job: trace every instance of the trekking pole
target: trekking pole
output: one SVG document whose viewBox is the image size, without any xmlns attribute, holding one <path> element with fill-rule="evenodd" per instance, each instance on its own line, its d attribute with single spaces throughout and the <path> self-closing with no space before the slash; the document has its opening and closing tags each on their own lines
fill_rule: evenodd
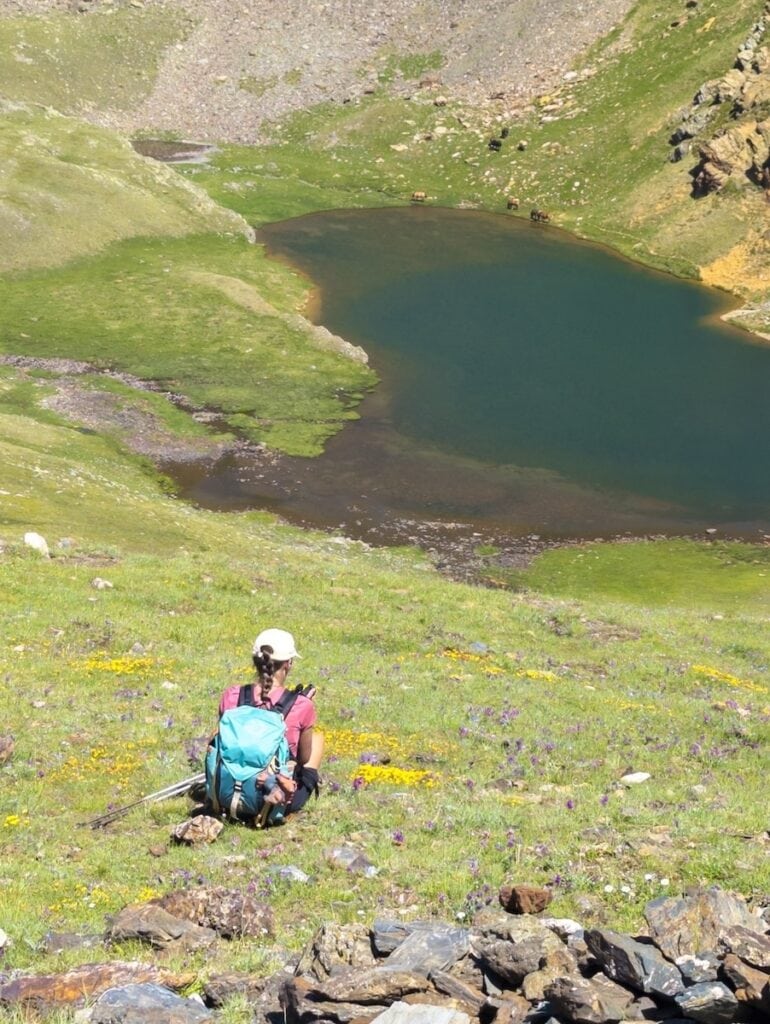
<svg viewBox="0 0 770 1024">
<path fill-rule="evenodd" d="M 205 773 L 201 773 L 171 785 L 163 789 L 145 796 L 129 804 L 106 813 L 88 821 L 79 823 L 81 827 L 88 826 L 94 829 L 103 827 L 123 816 L 138 806 L 147 803 L 157 802 L 184 794 L 193 786 L 205 781 Z"/>
</svg>

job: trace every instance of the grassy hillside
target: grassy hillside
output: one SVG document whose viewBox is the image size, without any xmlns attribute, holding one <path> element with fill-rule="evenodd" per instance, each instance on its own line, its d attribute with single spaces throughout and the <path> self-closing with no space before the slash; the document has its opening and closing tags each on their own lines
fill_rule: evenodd
<svg viewBox="0 0 770 1024">
<path fill-rule="evenodd" d="M 14 939 L 6 964 L 60 969 L 38 946 L 46 930 L 102 929 L 104 914 L 197 877 L 271 894 L 282 942 L 298 948 L 330 910 L 342 921 L 409 904 L 448 917 L 473 911 L 507 877 L 554 885 L 554 912 L 637 927 L 647 898 L 697 882 L 717 882 L 750 895 L 768 888 L 763 781 L 770 708 L 767 551 L 738 545 L 633 545 L 554 552 L 517 581 L 516 592 L 481 590 L 444 581 L 419 556 L 293 530 L 260 515 L 220 516 L 195 511 L 167 498 L 102 440 L 9 414 L 3 418 L 5 484 L 0 571 L 6 611 L 1 628 L 7 730 L 16 736 L 16 755 L 4 768 L 0 836 L 4 884 L 4 928 Z M 182 799 L 139 811 L 102 833 L 76 827 L 82 820 L 190 774 L 189 745 L 211 727 L 218 692 L 228 681 L 246 678 L 252 633 L 269 621 L 293 627 L 304 657 L 296 676 L 319 684 L 318 709 L 330 744 L 323 799 L 293 824 L 263 835 L 232 827 L 210 849 L 190 850 L 168 844 L 169 829 L 187 813 Z M 328 865 L 323 852 L 344 837 L 353 838 L 381 870 L 376 878 L 354 882 Z M 266 968 L 260 948 L 245 942 L 220 954 L 229 967 Z M 291 862 L 317 879 L 312 888 L 268 881 L 270 869 Z M 19 533 L 30 525 L 46 533 L 54 555 L 48 561 L 21 546 Z M 649 782 L 629 788 L 618 781 L 627 771 L 649 771 Z M 678 583 L 683 576 L 698 583 L 698 600 Z M 99 959 L 100 951 L 79 951 L 64 960 Z M 660 571 L 674 558 L 677 574 Z"/>
<path fill-rule="evenodd" d="M 727 68 L 758 4 L 704 0 L 686 24 L 671 30 L 669 3 L 641 0 L 628 22 L 585 59 L 592 72 L 516 117 L 497 102 L 433 104 L 437 93 L 417 88 L 409 101 L 382 90 L 355 102 L 313 108 L 275 126 L 271 146 L 224 146 L 211 165 L 172 170 L 143 159 L 118 134 L 34 105 L 74 106 L 93 119 L 119 102 L 141 103 L 164 48 L 186 37 L 188 23 L 155 21 L 161 6 L 101 21 L 0 20 L 0 85 L 9 98 L 0 112 L 0 226 L 7 241 L 0 256 L 0 352 L 39 360 L 23 366 L 0 363 L 0 643 L 6 732 L 16 737 L 15 756 L 0 769 L 0 864 L 7 967 L 51 970 L 106 955 L 100 948 L 50 956 L 42 943 L 47 931 L 102 931 L 105 913 L 197 879 L 255 890 L 276 907 L 278 945 L 298 949 L 322 919 L 352 921 L 395 909 L 463 919 L 511 878 L 554 886 L 553 913 L 637 929 L 649 897 L 712 881 L 757 898 L 770 887 L 764 790 L 770 706 L 768 630 L 770 547 L 660 542 L 574 547 L 544 554 L 527 570 L 495 579 L 500 589 L 479 589 L 442 580 L 423 556 L 292 529 L 261 513 L 219 516 L 190 508 L 166 495 L 150 464 L 133 454 L 123 419 L 101 427 L 65 419 L 54 399 L 77 388 L 151 424 L 147 431 L 195 445 L 223 442 L 162 397 L 99 372 L 109 368 L 159 382 L 194 406 L 222 409 L 221 427 L 287 451 L 313 455 L 353 412 L 355 398 L 375 380 L 365 366 L 328 349 L 298 316 L 308 284 L 247 242 L 247 225 L 332 206 L 402 203 L 418 188 L 436 202 L 503 210 L 507 193 L 549 210 L 555 222 L 655 264 L 693 275 L 747 242 L 758 207 L 751 191 L 692 201 L 686 167 L 666 162 L 672 119 L 699 83 Z M 266 835 L 231 827 L 214 846 L 194 851 L 170 845 L 169 831 L 188 811 L 182 799 L 139 811 L 102 833 L 77 826 L 97 813 L 191 774 L 190 743 L 212 728 L 218 692 L 231 680 L 246 680 L 252 636 L 267 623 L 292 628 L 304 657 L 296 676 L 319 685 L 318 706 L 329 749 L 323 798 L 295 822 Z M 202 978 L 225 966 L 268 973 L 272 949 L 244 941 L 191 962 Z M 349 836 L 381 870 L 373 879 L 354 879 L 327 863 L 326 849 Z M 274 880 L 270 869 L 292 863 L 314 877 L 310 887 Z M 54 557 L 44 560 L 21 544 L 27 529 L 46 535 Z M 510 130 L 500 153 L 486 147 L 504 125 Z M 639 787 L 619 782 L 631 771 L 651 774 Z M 63 359 L 86 361 L 91 372 L 75 375 Z M 109 956 L 149 956 L 135 947 Z"/>
</svg>

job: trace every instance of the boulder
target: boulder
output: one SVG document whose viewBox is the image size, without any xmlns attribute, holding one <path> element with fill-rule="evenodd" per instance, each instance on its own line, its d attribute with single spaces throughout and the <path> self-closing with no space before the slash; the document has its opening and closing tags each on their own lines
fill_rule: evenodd
<svg viewBox="0 0 770 1024">
<path fill-rule="evenodd" d="M 317 931 L 303 953 L 295 972 L 299 975 L 309 975 L 320 982 L 341 968 L 359 968 L 368 969 L 376 964 L 368 929 L 363 924 L 357 923 L 345 925 L 328 922 Z"/>
<path fill-rule="evenodd" d="M 255 1003 L 264 991 L 266 986 L 265 981 L 254 977 L 251 973 L 231 971 L 210 976 L 204 986 L 203 993 L 207 1005 L 217 1008 L 222 1007 L 228 1000 L 237 995 L 243 996 L 249 1004 Z"/>
<path fill-rule="evenodd" d="M 715 953 L 705 952 L 697 955 L 688 954 L 676 958 L 675 963 L 679 969 L 686 984 L 690 985 L 702 982 L 717 980 L 720 964 L 719 959 Z"/>
<path fill-rule="evenodd" d="M 586 932 L 585 939 L 588 947 L 608 977 L 640 993 L 671 998 L 683 991 L 684 986 L 680 970 L 664 957 L 655 946 L 638 942 L 632 938 L 613 931 L 596 929 Z"/>
<path fill-rule="evenodd" d="M 387 962 L 389 967 L 419 973 L 428 973 L 434 970 L 445 971 L 469 953 L 469 930 L 435 923 L 431 928 L 415 930 L 404 940 L 390 956 Z"/>
<path fill-rule="evenodd" d="M 609 1024 L 625 1020 L 627 1010 L 634 998 L 627 991 L 620 998 L 617 991 L 618 986 L 612 991 L 607 990 L 601 983 L 576 975 L 564 975 L 553 982 L 546 991 L 549 1008 L 558 1020 L 576 1024 Z"/>
<path fill-rule="evenodd" d="M 380 1024 L 470 1024 L 470 1020 L 467 1014 L 449 1007 L 443 1007 L 428 1005 L 411 1005 L 397 1001 L 373 1019 Z"/>
<path fill-rule="evenodd" d="M 92 1000 L 111 988 L 132 984 L 157 983 L 174 990 L 180 990 L 192 984 L 196 978 L 195 972 L 176 973 L 141 963 L 115 961 L 108 963 L 83 965 L 59 975 L 26 975 L 0 985 L 0 1007 L 21 1004 L 43 1010 L 58 1006 L 81 1005 L 87 1000 Z"/>
<path fill-rule="evenodd" d="M 767 923 L 752 915 L 743 900 L 716 887 L 706 889 L 696 888 L 683 897 L 663 897 L 648 903 L 644 912 L 653 942 L 669 960 L 675 961 L 677 957 L 688 954 L 697 955 L 704 950 L 717 950 L 720 937 L 734 926 L 739 925 L 758 933 L 767 932 Z"/>
<path fill-rule="evenodd" d="M 732 953 L 728 953 L 725 957 L 722 966 L 724 975 L 734 988 L 736 996 L 739 1002 L 747 1004 L 770 1015 L 770 974 L 759 970 L 745 963 Z"/>
<path fill-rule="evenodd" d="M 171 834 L 173 840 L 178 843 L 189 845 L 209 844 L 215 841 L 224 828 L 224 824 L 220 819 L 204 814 L 200 814 L 185 820 L 173 828 Z"/>
<path fill-rule="evenodd" d="M 675 997 L 676 1004 L 686 1017 L 702 1024 L 731 1024 L 737 1019 L 739 1003 L 736 997 L 724 983 L 718 981 L 701 983 L 690 987 Z"/>
<path fill-rule="evenodd" d="M 387 1005 L 410 994 L 435 991 L 427 976 L 384 966 L 376 966 L 365 970 L 344 970 L 320 982 L 301 985 L 302 979 L 294 979 L 295 988 L 304 998 L 337 1003 L 383 1004 Z M 293 983 L 288 981 L 286 988 L 288 992 Z"/>
<path fill-rule="evenodd" d="M 155 983 L 144 983 L 109 989 L 101 995 L 90 1012 L 90 1024 L 202 1024 L 213 1019 L 212 1012 L 195 1000 L 181 997 L 169 989 Z"/>
<path fill-rule="evenodd" d="M 525 884 L 503 885 L 499 891 L 499 901 L 505 911 L 514 914 L 535 914 L 544 910 L 551 902 L 553 898 L 552 890 L 542 887 Z"/>
<path fill-rule="evenodd" d="M 765 969 L 770 969 L 770 936 L 750 930 L 743 926 L 737 925 L 725 930 L 720 937 L 720 948 L 735 955 L 748 964 L 756 968 Z"/>
<path fill-rule="evenodd" d="M 177 917 L 192 922 L 205 929 L 211 929 L 223 938 L 229 939 L 245 937 L 262 938 L 273 935 L 274 923 L 273 911 L 270 906 L 260 903 L 252 896 L 239 890 L 222 887 L 203 887 L 195 889 L 173 891 L 151 902 Z"/>
<path fill-rule="evenodd" d="M 216 939 L 216 932 L 169 912 L 155 903 L 127 905 L 114 917 L 105 937 L 108 944 L 129 940 L 136 940 L 148 943 L 156 949 L 182 949 L 187 951 L 209 947 Z"/>
<path fill-rule="evenodd" d="M 480 989 L 468 984 L 444 971 L 435 970 L 430 973 L 430 980 L 437 991 L 449 997 L 465 1012 L 474 1017 L 478 1017 L 487 1002 L 487 997 Z"/>
<path fill-rule="evenodd" d="M 471 950 L 474 956 L 503 980 L 514 988 L 519 986 L 527 975 L 545 968 L 558 967 L 564 974 L 576 970 L 576 957 L 554 933 L 537 919 L 529 916 L 514 916 L 492 911 L 481 911 L 474 920 L 471 935 Z"/>
</svg>

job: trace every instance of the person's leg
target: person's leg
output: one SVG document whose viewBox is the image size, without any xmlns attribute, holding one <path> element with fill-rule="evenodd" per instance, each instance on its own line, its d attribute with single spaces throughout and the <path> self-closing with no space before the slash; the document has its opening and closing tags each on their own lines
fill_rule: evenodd
<svg viewBox="0 0 770 1024">
<path fill-rule="evenodd" d="M 305 762 L 298 764 L 294 779 L 297 783 L 297 788 L 287 808 L 287 814 L 293 814 L 302 809 L 313 792 L 317 793 L 319 781 L 318 770 L 322 761 L 324 746 L 324 735 L 314 730 L 312 734 L 309 754 Z"/>
</svg>

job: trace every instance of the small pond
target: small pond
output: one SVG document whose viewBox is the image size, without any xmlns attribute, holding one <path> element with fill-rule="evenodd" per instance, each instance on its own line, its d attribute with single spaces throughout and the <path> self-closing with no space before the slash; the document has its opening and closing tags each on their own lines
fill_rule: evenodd
<svg viewBox="0 0 770 1024">
<path fill-rule="evenodd" d="M 470 536 L 535 534 L 556 538 L 662 533 L 687 534 L 713 526 L 728 534 L 754 537 L 770 527 L 770 349 L 718 320 L 727 303 L 718 293 L 647 270 L 558 231 L 515 218 L 464 211 L 412 208 L 324 213 L 271 225 L 259 235 L 272 254 L 300 268 L 319 287 L 312 318 L 366 350 L 382 382 L 360 407 L 361 417 L 330 442 L 318 460 L 278 459 L 273 467 L 250 465 L 248 457 L 228 458 L 212 470 L 190 468 L 182 482 L 187 496 L 213 507 L 269 507 L 294 520 L 338 527 L 364 539 L 413 540 L 422 529 L 469 531 Z"/>
</svg>

